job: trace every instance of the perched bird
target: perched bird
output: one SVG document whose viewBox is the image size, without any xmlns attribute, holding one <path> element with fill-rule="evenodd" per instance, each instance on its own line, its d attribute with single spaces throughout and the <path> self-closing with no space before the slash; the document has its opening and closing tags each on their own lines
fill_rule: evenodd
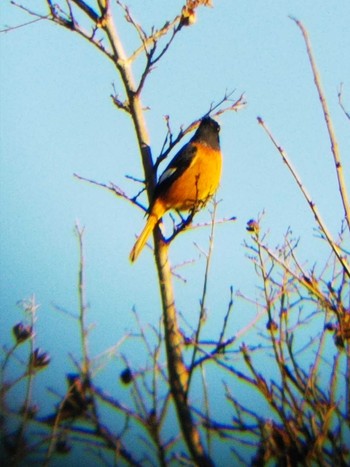
<svg viewBox="0 0 350 467">
<path fill-rule="evenodd" d="M 194 212 L 202 208 L 215 193 L 219 185 L 221 175 L 222 161 L 219 138 L 220 125 L 210 117 L 204 117 L 201 122 L 196 132 L 190 141 L 176 154 L 160 177 L 154 191 L 154 195 L 148 211 L 148 219 L 130 254 L 130 259 L 133 263 L 136 260 L 153 230 L 163 215 L 169 210 L 188 210 Z"/>
</svg>

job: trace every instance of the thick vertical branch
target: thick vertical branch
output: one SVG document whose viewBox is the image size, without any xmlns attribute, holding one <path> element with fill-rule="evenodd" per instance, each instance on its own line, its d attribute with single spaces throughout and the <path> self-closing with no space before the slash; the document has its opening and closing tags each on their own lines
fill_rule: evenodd
<svg viewBox="0 0 350 467">
<path fill-rule="evenodd" d="M 128 100 L 129 107 L 137 137 L 139 147 L 141 152 L 143 167 L 147 182 L 147 190 L 149 199 L 151 199 L 156 180 L 152 160 L 149 138 L 144 117 L 140 96 L 136 93 L 136 89 L 130 62 L 127 58 L 121 41 L 117 32 L 109 3 L 109 1 L 99 0 L 100 7 L 103 18 L 103 24 L 111 46 L 115 65 L 120 74 Z"/>
<path fill-rule="evenodd" d="M 178 324 L 174 298 L 171 270 L 168 258 L 168 246 L 162 241 L 162 237 L 157 227 L 154 232 L 155 255 L 160 287 L 165 331 L 165 338 L 170 386 L 176 407 L 179 421 L 183 435 L 189 450 L 196 464 L 202 466 L 211 466 L 212 462 L 206 455 L 200 439 L 199 431 L 194 423 L 186 395 L 187 391 L 188 375 L 182 352 L 182 336 Z M 136 133 L 142 159 L 146 182 L 146 186 L 149 200 L 151 201 L 156 180 L 156 176 L 153 164 L 148 134 L 139 92 L 136 91 L 130 63 L 126 57 L 115 27 L 113 18 L 109 6 L 104 1 L 100 0 L 101 9 L 104 19 L 103 23 L 113 51 L 115 64 L 121 76 L 128 99 L 129 107 Z"/>
<path fill-rule="evenodd" d="M 346 420 L 350 423 L 350 345 L 348 341 L 346 344 L 346 374 L 345 381 L 347 382 L 346 386 L 345 405 L 345 416 Z"/>
<path fill-rule="evenodd" d="M 108 44 L 108 49 L 103 45 L 81 29 L 71 8 L 67 14 L 56 8 L 50 0 L 45 0 L 50 12 L 49 19 L 54 22 L 66 28 L 79 34 L 99 48 L 114 64 L 122 81 L 127 102 L 121 104 L 121 108 L 129 113 L 132 119 L 142 160 L 148 199 L 151 200 L 156 182 L 156 172 L 152 159 L 150 144 L 142 103 L 140 97 L 144 81 L 151 68 L 150 60 L 148 60 L 139 85 L 135 84 L 132 67 L 134 60 L 138 54 L 127 57 L 116 27 L 112 11 L 112 0 L 98 0 L 96 9 L 92 8 L 83 0 L 72 0 L 77 8 L 91 20 L 94 32 L 100 29 L 104 31 Z M 211 466 L 212 462 L 205 453 L 200 438 L 199 432 L 193 419 L 187 398 L 188 374 L 184 361 L 182 350 L 182 335 L 178 325 L 175 305 L 171 271 L 168 259 L 168 246 L 163 240 L 160 230 L 156 227 L 154 233 L 155 255 L 160 285 L 165 331 L 165 336 L 170 386 L 175 403 L 181 429 L 189 451 L 195 463 L 201 466 Z M 168 23 L 156 34 L 148 37 L 153 45 L 157 40 L 157 34 L 161 36 L 167 33 L 172 25 L 177 23 L 170 40 L 153 62 L 158 60 L 167 50 L 175 35 L 183 25 L 191 24 L 187 17 L 184 21 L 184 11 L 172 23 Z M 200 5 L 210 5 L 210 1 L 206 0 L 187 1 L 191 19 L 195 14 L 195 9 Z M 139 50 L 144 50 L 147 57 L 147 49 L 144 42 Z M 81 293 L 81 307 L 83 310 L 83 294 Z M 88 360 L 86 356 L 84 366 L 88 366 Z M 30 10 L 25 10 L 34 15 Z"/>
<path fill-rule="evenodd" d="M 82 370 L 84 377 L 89 377 L 90 363 L 88 349 L 87 331 L 87 327 L 85 322 L 86 318 L 87 305 L 85 293 L 85 279 L 84 275 L 85 271 L 85 262 L 83 246 L 83 242 L 84 228 L 81 228 L 77 223 L 76 228 L 76 233 L 78 238 L 79 246 L 79 262 L 78 285 L 79 307 L 79 321 L 81 337 L 82 349 L 82 357 L 83 361 Z"/>
<path fill-rule="evenodd" d="M 194 423 L 187 397 L 188 376 L 188 372 L 183 360 L 182 345 L 182 336 L 179 329 L 172 285 L 172 276 L 171 269 L 168 257 L 168 245 L 163 242 L 158 233 L 155 233 L 154 237 L 155 241 L 155 251 L 161 295 L 163 307 L 163 312 L 167 358 L 169 375 L 171 390 L 175 403 L 182 432 L 189 450 L 197 466 L 203 467 L 214 465 L 205 453 L 203 448 L 198 430 Z"/>
</svg>

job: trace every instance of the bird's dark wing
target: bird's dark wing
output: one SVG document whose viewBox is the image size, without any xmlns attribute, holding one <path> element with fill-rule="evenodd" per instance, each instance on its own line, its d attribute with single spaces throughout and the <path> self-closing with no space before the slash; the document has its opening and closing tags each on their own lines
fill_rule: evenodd
<svg viewBox="0 0 350 467">
<path fill-rule="evenodd" d="M 182 148 L 171 161 L 160 177 L 156 186 L 154 196 L 154 201 L 160 195 L 169 189 L 173 182 L 179 178 L 186 170 L 192 163 L 194 159 L 197 152 L 197 147 L 190 142 Z"/>
</svg>

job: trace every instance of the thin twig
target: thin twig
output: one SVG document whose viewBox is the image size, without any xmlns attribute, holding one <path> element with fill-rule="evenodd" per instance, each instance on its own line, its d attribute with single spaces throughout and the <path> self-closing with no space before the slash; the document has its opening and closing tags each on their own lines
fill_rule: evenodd
<svg viewBox="0 0 350 467">
<path fill-rule="evenodd" d="M 277 142 L 272 134 L 261 117 L 258 117 L 258 122 L 263 128 L 278 151 L 288 168 L 305 198 L 309 206 L 312 211 L 317 222 L 322 232 L 325 236 L 327 240 L 329 245 L 332 249 L 349 277 L 350 277 L 350 266 L 347 262 L 345 257 L 342 255 L 342 251 L 334 240 L 325 223 L 322 218 L 316 205 L 312 200 L 307 190 L 304 186 L 299 176 L 293 166 L 287 154 L 281 146 Z"/>
<path fill-rule="evenodd" d="M 350 231 L 350 205 L 343 168 L 341 158 L 333 124 L 328 107 L 326 98 L 322 86 L 320 77 L 313 54 L 309 37 L 308 32 L 300 21 L 292 17 L 291 18 L 297 25 L 301 31 L 304 39 L 310 64 L 311 66 L 315 85 L 317 89 L 323 112 L 329 136 L 335 166 L 338 180 L 338 184 L 348 228 Z"/>
<path fill-rule="evenodd" d="M 95 23 L 97 23 L 99 20 L 99 16 L 95 10 L 84 1 L 82 0 L 70 0 L 74 3 Z"/>
<path fill-rule="evenodd" d="M 84 227 L 81 227 L 77 222 L 75 229 L 78 238 L 79 250 L 79 261 L 78 284 L 79 310 L 80 338 L 82 346 L 82 359 L 83 357 L 82 373 L 83 377 L 90 376 L 90 362 L 88 348 L 88 334 L 86 322 L 86 315 L 88 307 L 85 294 L 85 261 L 83 240 L 84 232 Z"/>
<path fill-rule="evenodd" d="M 347 111 L 344 106 L 342 100 L 343 92 L 342 94 L 343 84 L 341 83 L 339 88 L 338 95 L 338 102 L 346 117 L 350 120 L 350 112 Z"/>
<path fill-rule="evenodd" d="M 243 108 L 247 104 L 244 98 L 244 94 L 241 94 L 238 99 L 232 101 L 231 97 L 234 91 L 230 92 L 226 92 L 223 97 L 217 102 L 211 104 L 207 112 L 200 118 L 194 121 L 185 128 L 181 127 L 176 137 L 171 132 L 168 115 L 165 119 L 167 126 L 167 133 L 163 145 L 162 150 L 154 165 L 155 169 L 157 169 L 160 163 L 166 158 L 176 145 L 189 133 L 197 129 L 202 119 L 207 116 L 216 117 L 228 111 L 237 111 Z M 228 105 L 221 107 L 228 102 Z"/>
<path fill-rule="evenodd" d="M 217 207 L 217 203 L 214 199 L 213 205 L 213 209 L 211 214 L 212 220 L 211 229 L 209 239 L 209 248 L 208 253 L 206 257 L 206 264 L 204 276 L 204 280 L 201 300 L 200 301 L 200 309 L 196 331 L 194 345 L 191 362 L 189 369 L 187 391 L 189 391 L 190 386 L 191 378 L 193 374 L 194 367 L 198 346 L 200 333 L 206 316 L 206 308 L 205 304 L 206 300 L 210 268 L 214 243 L 215 216 Z"/>
<path fill-rule="evenodd" d="M 10 32 L 17 29 L 28 26 L 30 25 L 46 19 L 49 19 L 50 15 L 46 15 L 46 16 L 39 17 L 31 21 L 26 22 L 15 26 L 11 26 L 5 27 L 5 29 L 0 30 L 0 33 L 5 33 Z"/>
<path fill-rule="evenodd" d="M 134 205 L 138 207 L 144 211 L 146 211 L 146 209 L 143 205 L 143 204 L 137 201 L 138 196 L 144 191 L 144 189 L 139 193 L 135 196 L 131 198 L 120 188 L 112 182 L 111 181 L 109 185 L 105 183 L 99 182 L 92 179 L 87 178 L 74 173 L 73 176 L 82 181 L 98 186 L 107 190 L 111 192 L 117 196 L 122 198 L 128 201 Z"/>
</svg>

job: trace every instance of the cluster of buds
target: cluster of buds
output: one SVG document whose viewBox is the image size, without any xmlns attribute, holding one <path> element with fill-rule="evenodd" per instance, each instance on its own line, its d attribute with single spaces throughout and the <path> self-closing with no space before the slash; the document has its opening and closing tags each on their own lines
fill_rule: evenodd
<svg viewBox="0 0 350 467">
<path fill-rule="evenodd" d="M 33 336 L 33 331 L 32 326 L 26 325 L 20 322 L 15 325 L 12 330 L 17 344 L 23 343 L 24 342 L 29 339 Z"/>
<path fill-rule="evenodd" d="M 120 378 L 123 384 L 127 385 L 131 383 L 134 377 L 132 372 L 130 368 L 126 367 L 122 372 L 121 371 Z"/>
<path fill-rule="evenodd" d="M 278 330 L 278 324 L 273 319 L 269 319 L 266 325 L 267 330 L 272 331 L 270 332 L 274 332 Z"/>
<path fill-rule="evenodd" d="M 68 391 L 54 413 L 44 417 L 40 420 L 51 425 L 68 421 L 70 422 L 75 419 L 85 416 L 89 409 L 92 403 L 92 398 L 90 395 L 90 385 L 88 379 L 83 375 L 76 373 L 68 373 L 66 377 L 68 387 Z M 66 437 L 62 436 L 57 440 L 56 447 L 56 451 L 63 454 L 67 453 L 71 450 L 71 446 Z"/>
<path fill-rule="evenodd" d="M 48 353 L 42 351 L 41 349 L 37 348 L 32 353 L 30 359 L 31 367 L 37 370 L 45 367 L 49 364 L 51 359 Z"/>
<path fill-rule="evenodd" d="M 180 22 L 180 26 L 189 26 L 195 23 L 196 21 L 196 8 L 201 5 L 206 6 L 212 6 L 212 1 L 210 0 L 187 0 L 186 4 L 185 5 L 182 9 Z"/>
<path fill-rule="evenodd" d="M 336 324 L 330 322 L 325 325 L 326 330 L 334 332 L 334 340 L 335 344 L 339 349 L 343 349 L 345 346 L 345 341 L 350 341 L 350 312 L 344 312 L 340 318 L 340 324 Z"/>
<path fill-rule="evenodd" d="M 257 235 L 259 233 L 260 227 L 258 221 L 254 220 L 255 219 L 250 219 L 247 223 L 247 225 L 246 230 L 249 232 Z"/>
<path fill-rule="evenodd" d="M 79 374 L 75 373 L 70 373 L 66 375 L 68 391 L 60 408 L 60 420 L 63 420 L 83 416 L 87 412 L 88 408 L 92 401 L 88 394 L 89 385 L 87 379 Z"/>
<path fill-rule="evenodd" d="M 24 324 L 22 322 L 18 322 L 12 329 L 16 342 L 16 344 L 21 344 L 26 341 L 32 338 L 34 334 L 33 331 L 33 326 Z M 41 369 L 45 367 L 49 364 L 51 359 L 48 353 L 42 351 L 41 349 L 37 348 L 31 353 L 30 358 L 30 362 L 31 368 L 36 370 Z"/>
</svg>

